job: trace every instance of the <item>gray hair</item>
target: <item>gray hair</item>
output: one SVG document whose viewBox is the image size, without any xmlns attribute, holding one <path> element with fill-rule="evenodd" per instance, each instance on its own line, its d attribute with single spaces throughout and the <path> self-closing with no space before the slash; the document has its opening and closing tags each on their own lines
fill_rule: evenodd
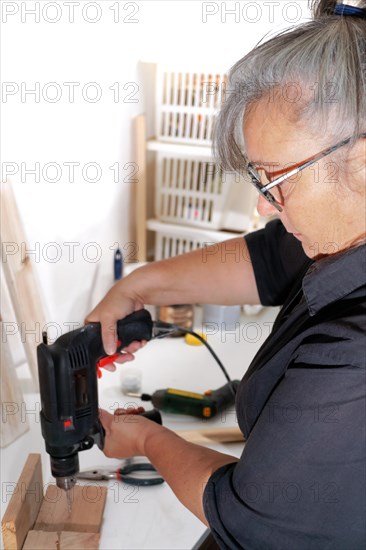
<svg viewBox="0 0 366 550">
<path fill-rule="evenodd" d="M 229 73 L 226 99 L 217 119 L 214 138 L 214 150 L 222 169 L 240 171 L 246 166 L 242 126 L 245 113 L 262 98 L 269 102 L 280 97 L 293 106 L 294 122 L 305 122 L 312 130 L 331 133 L 340 139 L 350 137 L 353 143 L 366 129 L 366 21 L 358 17 L 333 15 L 337 0 L 312 0 L 313 20 L 297 27 L 282 32 L 273 38 L 255 48 L 233 66 Z M 366 0 L 357 0 L 359 7 L 366 9 Z"/>
</svg>

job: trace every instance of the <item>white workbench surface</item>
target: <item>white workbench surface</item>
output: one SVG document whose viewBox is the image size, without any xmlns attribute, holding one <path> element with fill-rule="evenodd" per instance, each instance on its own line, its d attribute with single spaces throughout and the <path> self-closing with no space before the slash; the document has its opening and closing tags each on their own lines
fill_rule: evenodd
<svg viewBox="0 0 366 550">
<path fill-rule="evenodd" d="M 204 531 L 206 527 L 180 504 L 167 484 L 155 487 L 137 488 L 111 480 L 108 485 L 108 493 L 103 523 L 100 548 L 104 550 L 141 549 L 191 549 Z M 142 390 L 149 393 L 160 388 L 173 387 L 200 392 L 217 388 L 225 383 L 225 379 L 218 366 L 205 347 L 188 346 L 181 337 L 153 341 L 137 353 L 134 363 L 142 372 Z M 49 465 L 49 458 L 45 451 L 38 418 L 39 408 L 39 395 L 33 391 L 29 380 L 23 379 L 22 384 L 30 430 L 9 446 L 1 450 L 1 514 L 2 516 L 11 497 L 11 491 L 20 474 L 28 453 L 34 452 L 42 454 L 44 484 L 52 481 Z M 227 369 L 232 379 L 241 379 L 252 358 L 270 332 L 275 312 L 265 308 L 256 316 L 243 316 L 240 328 L 233 332 L 218 332 L 209 337 L 209 341 Z M 120 392 L 120 378 L 124 365 L 120 365 L 115 373 L 105 372 L 99 383 L 99 398 L 101 407 L 111 411 L 115 408 L 130 403 L 142 404 L 138 399 L 127 398 Z M 231 408 L 226 413 L 208 421 L 170 414 L 163 414 L 163 424 L 173 429 L 189 429 L 236 424 L 235 410 Z M 118 466 L 120 461 L 107 459 L 98 448 L 94 448 L 79 454 L 81 469 Z M 242 444 L 211 445 L 218 450 L 240 457 Z M 151 405 L 145 403 L 146 409 Z"/>
</svg>

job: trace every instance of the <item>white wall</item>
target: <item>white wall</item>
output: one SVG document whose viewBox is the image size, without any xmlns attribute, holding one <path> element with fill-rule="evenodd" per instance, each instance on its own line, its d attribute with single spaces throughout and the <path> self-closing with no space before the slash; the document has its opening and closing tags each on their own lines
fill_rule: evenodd
<svg viewBox="0 0 366 550">
<path fill-rule="evenodd" d="M 102 1 L 94 2 L 80 0 L 76 2 L 19 1 L 13 2 L 2 1 L 2 75 L 3 85 L 2 110 L 2 181 L 8 177 L 14 183 L 30 249 L 40 248 L 30 257 L 35 259 L 49 320 L 60 322 L 82 320 L 90 306 L 89 297 L 93 276 L 112 283 L 112 261 L 114 243 L 127 247 L 132 238 L 130 230 L 131 200 L 131 183 L 123 181 L 129 173 L 126 163 L 133 162 L 134 154 L 131 142 L 131 118 L 146 110 L 146 101 L 152 93 L 150 87 L 141 79 L 139 61 L 156 62 L 163 61 L 195 66 L 227 68 L 256 44 L 263 35 L 308 18 L 307 0 L 220 2 L 146 0 L 133 2 Z M 84 176 L 81 169 L 88 163 L 95 163 L 102 174 L 96 183 L 89 182 L 97 174 L 91 166 Z M 40 181 L 24 170 L 34 168 L 36 162 L 40 167 Z M 74 181 L 70 181 L 70 171 L 66 163 L 76 162 Z M 114 182 L 114 172 L 108 167 L 119 164 L 120 177 Z M 119 87 L 119 100 L 114 102 L 114 92 L 109 88 L 116 83 Z M 42 171 L 49 162 L 59 166 L 59 174 L 52 165 L 42 178 Z M 70 97 L 71 85 L 63 83 L 77 83 L 74 101 Z M 25 92 L 38 86 L 40 91 L 39 98 Z M 93 102 L 96 90 L 102 92 L 99 100 Z M 72 260 L 70 241 L 76 243 Z M 58 182 L 46 181 L 61 176 Z M 94 262 L 96 252 L 102 257 Z M 57 92 L 62 96 L 53 101 Z"/>
</svg>

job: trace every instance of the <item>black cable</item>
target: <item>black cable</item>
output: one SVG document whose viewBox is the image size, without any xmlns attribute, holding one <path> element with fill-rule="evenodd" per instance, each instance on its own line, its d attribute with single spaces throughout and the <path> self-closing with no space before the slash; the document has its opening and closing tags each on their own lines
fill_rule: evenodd
<svg viewBox="0 0 366 550">
<path fill-rule="evenodd" d="M 157 334 L 154 338 L 163 338 L 172 334 L 172 332 L 179 332 L 191 334 L 204 344 L 216 361 L 223 373 L 228 382 L 230 383 L 233 394 L 235 395 L 235 391 L 232 385 L 232 381 L 226 369 L 221 361 L 215 352 L 205 339 L 199 334 L 189 329 L 170 323 L 168 323 L 158 320 L 154 324 L 157 329 L 163 331 Z"/>
</svg>

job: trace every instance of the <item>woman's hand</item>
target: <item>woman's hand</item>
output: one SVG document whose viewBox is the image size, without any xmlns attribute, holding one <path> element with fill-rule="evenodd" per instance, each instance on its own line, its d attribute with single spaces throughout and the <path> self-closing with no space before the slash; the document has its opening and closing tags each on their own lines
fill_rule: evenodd
<svg viewBox="0 0 366 550">
<path fill-rule="evenodd" d="M 141 407 L 135 409 L 116 409 L 113 415 L 104 410 L 100 410 L 100 419 L 105 431 L 105 442 L 103 450 L 104 454 L 110 458 L 124 458 L 144 455 L 144 445 L 145 437 L 152 431 L 162 427 L 139 414 L 145 410 Z"/>
<path fill-rule="evenodd" d="M 105 438 L 104 454 L 110 458 L 125 458 L 133 456 L 146 456 L 169 485 L 183 504 L 203 522 L 207 525 L 207 521 L 203 510 L 203 492 L 208 480 L 214 471 L 226 464 L 237 462 L 237 458 L 214 451 L 186 441 L 170 430 L 136 413 L 140 412 L 142 408 L 137 409 L 117 409 L 113 415 L 104 410 L 100 410 L 100 418 L 106 433 Z"/>
<path fill-rule="evenodd" d="M 102 340 L 105 352 L 109 355 L 116 353 L 117 341 L 117 334 L 116 325 L 117 321 L 134 312 L 144 307 L 143 301 L 132 293 L 125 282 L 127 278 L 113 286 L 97 306 L 87 315 L 85 323 L 97 322 L 101 323 Z M 146 341 L 134 341 L 121 350 L 121 355 L 114 361 L 117 363 L 125 363 L 134 359 L 134 353 L 146 344 Z M 111 371 L 115 371 L 116 367 L 112 364 L 108 364 L 104 368 Z"/>
<path fill-rule="evenodd" d="M 134 353 L 146 345 L 147 341 L 143 340 L 141 341 L 134 341 L 120 351 L 120 355 L 113 360 L 113 363 L 109 363 L 100 367 L 112 372 L 116 372 L 116 367 L 114 363 L 120 364 L 131 361 L 135 360 Z"/>
</svg>

